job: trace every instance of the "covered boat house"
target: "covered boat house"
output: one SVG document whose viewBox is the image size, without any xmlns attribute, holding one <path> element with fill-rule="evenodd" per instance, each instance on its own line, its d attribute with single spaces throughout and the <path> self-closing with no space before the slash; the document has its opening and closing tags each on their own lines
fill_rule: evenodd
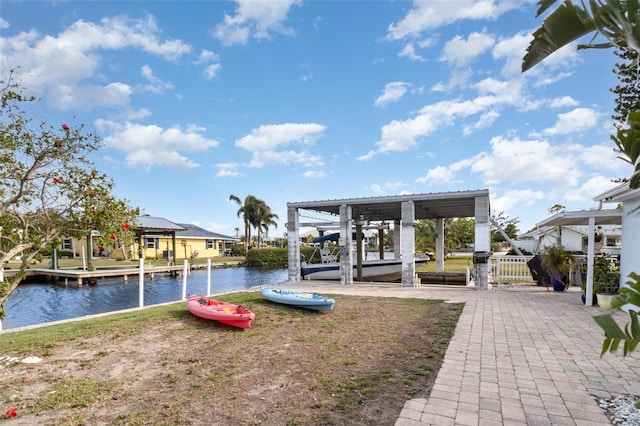
<svg viewBox="0 0 640 426">
<path fill-rule="evenodd" d="M 473 217 L 475 221 L 474 261 L 477 265 L 476 289 L 487 289 L 488 261 L 490 254 L 490 202 L 488 189 L 463 191 L 389 196 L 298 202 L 287 203 L 288 281 L 301 281 L 300 227 L 321 226 L 321 223 L 300 223 L 301 211 L 311 211 L 330 215 L 336 218 L 339 224 L 340 236 L 338 243 L 340 250 L 340 283 L 349 284 L 354 282 L 354 266 L 360 266 L 362 262 L 361 250 L 358 250 L 355 261 L 352 252 L 354 226 L 356 231 L 356 239 L 362 235 L 362 227 L 375 222 L 392 222 L 394 226 L 394 258 L 402 260 L 402 271 L 401 286 L 412 287 L 416 285 L 415 255 L 415 229 L 416 221 L 422 219 L 435 219 L 437 232 L 436 243 L 436 271 L 440 272 L 444 271 L 444 219 Z"/>
</svg>

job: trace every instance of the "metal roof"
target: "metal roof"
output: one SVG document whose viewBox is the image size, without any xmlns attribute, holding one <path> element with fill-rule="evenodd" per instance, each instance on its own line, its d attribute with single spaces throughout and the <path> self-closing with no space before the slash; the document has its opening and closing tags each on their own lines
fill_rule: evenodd
<svg viewBox="0 0 640 426">
<path fill-rule="evenodd" d="M 147 216 L 138 216 L 133 227 L 136 233 L 141 235 L 152 234 L 170 234 L 177 231 L 183 231 L 187 229 L 164 218 Z"/>
<path fill-rule="evenodd" d="M 593 201 L 597 201 L 605 203 L 618 203 L 623 202 L 628 200 L 637 199 L 640 195 L 640 189 L 630 189 L 628 181 L 623 183 L 612 188 L 606 192 L 595 197 Z"/>
<path fill-rule="evenodd" d="M 238 240 L 238 238 L 227 236 L 213 232 L 207 230 L 198 226 L 191 224 L 186 224 L 182 223 L 178 225 L 186 229 L 176 232 L 176 237 L 195 238 L 213 239 L 220 240 L 227 240 L 234 241 Z"/>
<path fill-rule="evenodd" d="M 413 194 L 390 196 L 327 200 L 300 202 L 287 202 L 288 207 L 310 210 L 331 214 L 339 216 L 340 205 L 348 205 L 352 207 L 352 215 L 354 219 L 361 217 L 367 221 L 401 220 L 401 207 L 403 202 L 413 201 L 415 206 L 415 219 L 459 218 L 468 217 L 475 217 L 475 201 L 477 197 L 489 197 L 489 189 L 450 192 Z"/>
<path fill-rule="evenodd" d="M 620 225 L 622 221 L 622 209 L 595 209 L 593 210 L 588 210 L 560 212 L 536 224 L 536 227 L 542 228 L 543 227 L 568 226 L 575 225 L 589 225 L 589 218 L 593 217 L 595 221 L 595 225 Z"/>
</svg>

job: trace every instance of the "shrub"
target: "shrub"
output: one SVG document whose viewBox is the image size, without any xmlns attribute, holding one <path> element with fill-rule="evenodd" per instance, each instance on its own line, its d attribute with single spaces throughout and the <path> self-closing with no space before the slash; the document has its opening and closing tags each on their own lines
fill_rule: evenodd
<svg viewBox="0 0 640 426">
<path fill-rule="evenodd" d="M 288 265 L 288 249 L 284 248 L 263 248 L 259 249 L 250 249 L 246 256 L 246 265 L 250 267 L 279 268 L 286 268 Z"/>
</svg>

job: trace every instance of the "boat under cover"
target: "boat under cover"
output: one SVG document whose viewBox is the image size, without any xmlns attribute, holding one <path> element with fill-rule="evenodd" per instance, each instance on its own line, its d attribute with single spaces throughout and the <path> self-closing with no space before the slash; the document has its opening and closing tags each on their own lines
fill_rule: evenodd
<svg viewBox="0 0 640 426">
<path fill-rule="evenodd" d="M 219 322 L 228 325 L 244 329 L 250 328 L 252 323 L 256 316 L 252 311 L 239 305 L 217 300 L 203 296 L 197 295 L 193 295 L 188 298 L 187 303 L 187 307 L 191 314 L 202 318 Z"/>
<path fill-rule="evenodd" d="M 368 281 L 391 282 L 401 281 L 402 275 L 402 259 L 381 259 L 379 260 L 371 260 L 362 262 L 362 279 Z M 313 264 L 303 264 L 301 271 L 302 279 L 309 280 L 340 280 L 340 262 L 333 263 Z M 415 268 L 429 261 L 428 257 L 415 258 Z M 357 264 L 353 265 L 354 273 L 354 277 L 357 276 Z"/>
<path fill-rule="evenodd" d="M 329 297 L 313 293 L 277 289 L 269 287 L 261 288 L 261 293 L 264 298 L 273 302 L 283 304 L 295 306 L 303 308 L 321 311 L 332 311 L 336 300 Z"/>
</svg>

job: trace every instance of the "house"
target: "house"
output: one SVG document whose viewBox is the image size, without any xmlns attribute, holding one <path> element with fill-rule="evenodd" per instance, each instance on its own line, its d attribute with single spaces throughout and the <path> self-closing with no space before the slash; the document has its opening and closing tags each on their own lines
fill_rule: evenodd
<svg viewBox="0 0 640 426">
<path fill-rule="evenodd" d="M 231 245 L 236 243 L 239 239 L 208 231 L 193 224 L 178 224 L 163 218 L 144 215 L 137 218 L 131 229 L 135 236 L 135 241 L 125 243 L 111 239 L 107 240 L 97 231 L 91 231 L 91 243 L 87 245 L 86 239 L 77 239 L 69 238 L 63 239 L 59 248 L 74 257 L 83 257 L 90 252 L 93 258 L 108 257 L 115 259 L 120 259 L 124 258 L 137 259 L 142 248 L 144 257 L 148 259 L 159 259 L 176 260 L 191 259 L 195 257 L 217 257 L 231 254 Z"/>
<path fill-rule="evenodd" d="M 527 232 L 518 236 L 514 243 L 520 248 L 532 253 L 539 253 L 543 251 L 544 247 L 559 244 L 569 251 L 576 253 L 582 253 L 586 254 L 588 250 L 588 226 L 574 225 L 567 225 L 563 226 L 538 226 Z M 621 225 L 606 225 L 598 225 L 594 233 L 595 237 L 594 249 L 596 253 L 615 254 L 619 251 L 621 235 Z"/>
<path fill-rule="evenodd" d="M 191 257 L 203 257 L 207 258 L 212 257 L 227 256 L 231 254 L 231 247 L 235 244 L 239 242 L 239 239 L 231 236 L 227 236 L 206 230 L 198 226 L 191 224 L 178 224 L 186 229 L 185 230 L 176 232 L 176 238 L 180 240 L 180 244 L 183 249 L 182 258 Z M 177 258 L 180 259 L 181 257 L 180 249 L 178 249 Z"/>
<path fill-rule="evenodd" d="M 628 276 L 632 272 L 640 273 L 640 244 L 640 189 L 629 189 L 629 183 L 623 183 L 595 197 L 594 201 L 601 203 L 612 203 L 622 208 L 621 226 L 620 251 L 620 264 L 621 284 L 625 284 Z"/>
</svg>

